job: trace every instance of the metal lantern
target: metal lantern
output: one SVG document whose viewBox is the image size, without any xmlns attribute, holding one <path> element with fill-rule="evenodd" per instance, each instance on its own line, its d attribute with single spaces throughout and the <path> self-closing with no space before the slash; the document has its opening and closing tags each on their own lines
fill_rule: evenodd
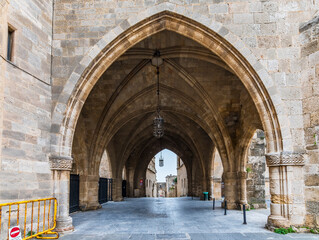
<svg viewBox="0 0 319 240">
<path fill-rule="evenodd" d="M 156 109 L 157 116 L 154 118 L 153 123 L 153 134 L 156 138 L 160 138 L 163 137 L 164 133 L 164 120 L 160 115 L 160 93 L 159 74 L 160 74 L 159 70 L 159 66 L 163 64 L 163 60 L 160 56 L 160 53 L 157 49 L 154 54 L 151 62 L 154 67 L 155 65 L 157 72 L 156 70 L 157 78 L 157 111 Z"/>
<path fill-rule="evenodd" d="M 164 133 L 164 119 L 159 115 L 155 117 L 153 121 L 153 135 L 157 138 L 159 138 L 163 137 Z"/>
<path fill-rule="evenodd" d="M 159 166 L 162 167 L 164 166 L 164 160 L 162 156 L 162 151 L 159 159 Z"/>
</svg>

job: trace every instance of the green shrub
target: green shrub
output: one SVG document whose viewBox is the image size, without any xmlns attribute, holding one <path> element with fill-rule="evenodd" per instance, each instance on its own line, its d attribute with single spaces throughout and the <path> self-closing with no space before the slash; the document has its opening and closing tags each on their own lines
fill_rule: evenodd
<svg viewBox="0 0 319 240">
<path fill-rule="evenodd" d="M 275 233 L 282 234 L 294 233 L 295 231 L 291 228 L 293 227 L 288 227 L 290 228 L 276 228 L 274 231 Z"/>
<path fill-rule="evenodd" d="M 288 230 L 288 233 L 295 233 L 296 231 L 292 229 L 294 228 L 290 227 L 286 230 Z"/>
<path fill-rule="evenodd" d="M 277 228 L 273 231 L 276 233 L 281 234 L 288 234 L 288 230 L 284 228 Z"/>
<path fill-rule="evenodd" d="M 34 235 L 37 233 L 33 231 L 31 232 L 32 231 L 28 231 L 26 235 L 26 237 L 31 237 L 29 236 Z M 37 235 L 40 237 L 42 237 L 42 235 Z"/>
</svg>

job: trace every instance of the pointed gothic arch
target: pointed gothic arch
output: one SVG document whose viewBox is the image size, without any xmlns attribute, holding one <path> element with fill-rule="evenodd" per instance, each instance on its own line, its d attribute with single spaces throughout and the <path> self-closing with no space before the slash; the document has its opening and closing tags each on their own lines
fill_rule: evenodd
<svg viewBox="0 0 319 240">
<path fill-rule="evenodd" d="M 268 152 L 276 153 L 282 151 L 285 145 L 285 150 L 292 150 L 289 139 L 291 139 L 290 132 L 283 140 L 280 126 L 286 124 L 288 120 L 285 113 L 286 111 L 273 81 L 261 64 L 256 59 L 247 47 L 245 47 L 242 41 L 216 22 L 207 24 L 204 20 L 198 19 L 195 22 L 190 14 L 188 17 L 166 10 L 164 5 L 162 5 L 164 12 L 158 7 L 156 12 L 148 11 L 138 15 L 146 18 L 140 22 L 134 17 L 129 18 L 124 22 L 128 24 L 122 24 L 106 34 L 83 58 L 71 74 L 60 95 L 53 111 L 52 122 L 52 140 L 52 154 L 60 156 L 70 156 L 71 152 L 73 136 L 78 117 L 85 102 L 91 90 L 103 72 L 117 59 L 132 46 L 146 38 L 158 32 L 165 30 L 169 30 L 178 33 L 191 39 L 199 43 L 211 51 L 223 60 L 239 78 L 247 89 L 255 104 L 260 116 L 268 141 Z M 278 118 L 277 111 L 281 114 Z"/>
<path fill-rule="evenodd" d="M 281 131 L 289 129 L 289 122 L 283 102 L 280 97 L 274 82 L 262 65 L 240 39 L 218 23 L 191 14 L 181 15 L 179 7 L 173 4 L 164 3 L 146 10 L 137 16 L 131 17 L 125 20 L 117 27 L 107 33 L 83 58 L 74 70 L 67 81 L 58 99 L 52 115 L 51 146 L 51 154 L 67 161 L 71 161 L 72 144 L 75 128 L 82 108 L 88 96 L 100 77 L 120 56 L 137 43 L 159 32 L 166 30 L 174 32 L 193 40 L 209 50 L 222 60 L 242 82 L 253 101 L 260 117 L 268 142 L 267 148 L 270 166 L 276 166 L 291 155 L 284 155 L 283 151 L 293 151 L 290 131 L 285 131 L 285 139 Z M 286 224 L 289 217 L 284 199 L 275 202 L 276 208 L 273 212 L 276 216 L 271 220 L 274 225 Z M 229 186 L 234 185 L 233 180 L 245 175 L 237 172 L 228 172 L 226 177 L 230 179 Z M 234 153 L 227 149 L 219 152 L 228 159 L 234 159 Z M 296 160 L 292 159 L 290 165 L 299 165 L 299 154 Z M 223 126 L 219 125 L 219 131 L 223 132 Z M 228 141 L 224 139 L 223 145 L 227 146 Z M 274 193 L 282 190 L 275 189 Z"/>
</svg>

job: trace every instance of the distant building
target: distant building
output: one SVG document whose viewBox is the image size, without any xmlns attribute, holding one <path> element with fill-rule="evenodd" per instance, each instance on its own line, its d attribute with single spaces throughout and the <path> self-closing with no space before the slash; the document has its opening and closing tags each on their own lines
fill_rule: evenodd
<svg viewBox="0 0 319 240">
<path fill-rule="evenodd" d="M 157 182 L 157 197 L 166 197 L 166 182 Z"/>
<path fill-rule="evenodd" d="M 176 191 L 177 190 L 176 187 L 177 176 L 171 174 L 166 176 L 166 187 L 167 197 L 175 197 L 177 196 Z"/>
<path fill-rule="evenodd" d="M 177 193 L 177 197 L 187 196 L 188 192 L 188 185 L 187 172 L 185 164 L 183 162 L 180 157 L 177 157 L 177 181 L 176 185 Z"/>
<path fill-rule="evenodd" d="M 155 157 L 153 157 L 147 168 L 146 174 L 145 185 L 145 189 L 146 197 L 157 197 L 157 186 L 156 181 L 157 183 L 156 176 L 155 159 Z"/>
</svg>

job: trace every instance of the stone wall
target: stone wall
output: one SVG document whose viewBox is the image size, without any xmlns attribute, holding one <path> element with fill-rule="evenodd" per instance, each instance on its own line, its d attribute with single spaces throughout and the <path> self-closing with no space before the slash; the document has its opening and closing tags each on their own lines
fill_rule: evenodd
<svg viewBox="0 0 319 240">
<path fill-rule="evenodd" d="M 157 183 L 156 177 L 155 160 L 155 156 L 150 162 L 148 166 L 146 171 L 145 188 L 146 197 L 156 197 L 157 195 L 157 190 L 156 185 L 157 187 L 156 181 Z"/>
<path fill-rule="evenodd" d="M 32 0 L 28 1 L 10 0 L 5 1 L 1 0 L 0 5 L 0 102 L 0 126 L 1 130 L 0 197 L 1 201 L 10 201 L 20 199 L 30 199 L 53 196 L 52 181 L 52 174 L 50 170 L 48 158 L 50 151 L 51 103 L 51 85 L 50 81 L 51 67 L 52 6 L 52 1 L 42 1 Z M 8 26 L 14 30 L 13 56 L 11 61 L 6 61 Z"/>
<path fill-rule="evenodd" d="M 166 189 L 166 182 L 157 182 L 157 197 L 165 197 L 167 196 Z"/>
<path fill-rule="evenodd" d="M 248 172 L 247 185 L 247 202 L 255 208 L 267 208 L 265 201 L 266 197 L 266 192 L 265 188 L 266 186 L 265 182 L 266 178 L 265 175 L 266 171 L 265 144 L 265 136 L 263 130 L 257 130 L 251 142 L 248 155 L 247 169 L 245 170 Z"/>
<path fill-rule="evenodd" d="M 306 225 L 319 227 L 319 152 L 318 148 L 319 142 L 319 106 L 318 102 L 319 94 L 319 84 L 318 80 L 319 76 L 319 44 L 318 46 L 319 38 L 319 18 L 317 13 L 311 20 L 300 25 L 300 32 L 301 52 L 302 58 L 301 62 L 303 71 L 301 72 L 303 81 L 302 80 L 303 92 L 303 109 L 304 123 L 306 150 L 308 158 L 306 160 L 306 165 L 304 169 L 305 179 L 305 192 L 307 217 L 306 218 Z"/>
<path fill-rule="evenodd" d="M 53 196 L 53 183 L 48 158 L 51 153 L 57 153 L 66 146 L 55 137 L 60 130 L 58 123 L 70 121 L 63 118 L 66 110 L 65 105 L 55 105 L 58 99 L 65 103 L 74 92 L 73 85 L 78 87 L 76 78 L 70 78 L 71 74 L 79 76 L 106 43 L 130 27 L 136 16 L 143 18 L 164 10 L 189 16 L 191 13 L 194 19 L 210 27 L 234 46 L 234 50 L 240 52 L 252 66 L 245 71 L 256 71 L 258 75 L 258 83 L 267 89 L 267 97 L 275 103 L 271 108 L 277 113 L 282 140 L 275 148 L 272 142 L 267 143 L 270 148 L 278 151 L 304 153 L 305 167 L 286 167 L 293 187 L 290 200 L 297 204 L 293 206 L 298 219 L 303 215 L 303 187 L 297 182 L 305 180 L 306 225 L 319 226 L 319 162 L 318 137 L 319 133 L 318 100 L 319 96 L 318 77 L 319 68 L 318 35 L 318 16 L 314 15 L 318 9 L 318 1 L 305 0 L 269 1 L 258 0 L 246 1 L 179 1 L 177 5 L 175 1 L 113 1 L 79 0 L 42 1 L 36 0 L 23 1 L 17 0 L 0 0 L 0 142 L 1 146 L 0 175 L 0 201 L 35 198 Z M 15 30 L 15 38 L 12 62 L 6 61 L 6 47 L 8 24 Z M 240 109 L 236 114 L 246 112 L 233 97 L 234 102 L 227 102 L 218 109 L 223 113 Z M 190 69 L 207 68 L 195 60 L 183 64 Z M 283 195 L 275 195 L 276 207 L 283 207 Z M 80 155 L 75 150 L 75 158 L 89 159 L 89 149 L 85 149 L 85 154 Z M 225 125 L 234 124 L 234 120 L 238 116 L 226 116 Z M 61 117 L 51 126 L 52 112 Z M 76 119 L 79 127 L 88 126 L 88 122 Z M 116 161 L 121 152 L 113 150 L 112 156 Z M 272 168 L 275 177 L 281 167 L 277 165 Z M 114 67 L 114 82 L 121 78 Z M 88 143 L 86 136 L 80 136 L 79 143 Z M 74 140 L 71 134 L 63 137 L 63 141 Z M 68 174 L 64 172 L 65 189 L 67 189 Z M 240 133 L 234 127 L 231 132 L 232 136 Z M 204 153 L 206 144 L 201 144 L 200 152 Z M 197 191 L 199 195 L 205 186 L 201 184 Z M 87 96 L 90 92 L 80 90 L 81 94 Z M 82 166 L 82 171 L 88 171 L 89 166 Z M 122 142 L 113 141 L 114 146 L 119 146 Z M 205 80 L 207 73 L 197 77 Z M 92 184 L 97 182 L 97 176 L 93 176 Z M 264 169 L 263 165 L 256 164 L 259 169 Z M 235 172 L 229 172 L 228 176 L 235 176 Z M 75 165 L 74 172 L 81 171 Z M 232 71 L 240 72 L 236 66 Z M 75 102 L 75 109 L 81 109 Z M 123 68 L 121 61 L 117 67 Z M 167 75 L 171 75 L 171 70 L 167 70 Z M 78 149 L 85 146 L 78 144 Z M 121 185 L 117 184 L 118 193 Z M 230 88 L 225 86 L 225 92 Z M 64 90 L 64 95 L 58 95 Z M 92 102 L 96 104 L 94 96 Z M 203 179 L 196 179 L 199 183 Z M 191 186 L 194 193 L 195 186 Z M 64 204 L 68 204 L 65 197 Z"/>
<path fill-rule="evenodd" d="M 178 177 L 175 175 L 174 175 L 171 174 L 166 176 L 166 190 L 167 196 L 165 197 L 176 197 L 177 192 L 175 179 Z"/>
<path fill-rule="evenodd" d="M 188 183 L 187 172 L 186 167 L 182 160 L 178 157 L 177 162 L 177 181 L 176 185 L 177 193 L 177 197 L 187 196 L 188 194 Z"/>
</svg>

